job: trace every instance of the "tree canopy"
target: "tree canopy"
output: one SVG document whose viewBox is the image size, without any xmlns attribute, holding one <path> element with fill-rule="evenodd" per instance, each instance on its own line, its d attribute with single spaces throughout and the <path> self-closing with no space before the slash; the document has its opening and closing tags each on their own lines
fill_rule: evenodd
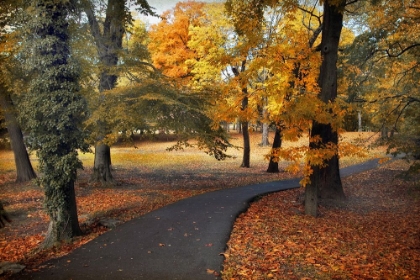
<svg viewBox="0 0 420 280">
<path fill-rule="evenodd" d="M 152 135 L 158 131 L 176 134 L 180 142 L 169 149 L 177 149 L 194 144 L 217 159 L 226 159 L 229 138 L 221 123 L 241 121 L 244 145 L 242 166 L 249 167 L 249 139 L 247 134 L 252 124 L 261 123 L 275 127 L 279 141 L 266 157 L 275 161 L 284 160 L 289 163 L 286 171 L 303 173 L 302 185 L 308 186 L 306 200 L 317 206 L 317 199 L 340 199 L 344 197 L 339 174 L 339 160 L 342 155 L 363 154 L 358 147 L 339 143 L 340 134 L 357 112 L 370 129 L 380 131 L 392 154 L 401 154 L 414 163 L 409 172 L 418 172 L 420 152 L 419 106 L 420 98 L 418 89 L 420 48 L 419 7 L 415 1 L 363 0 L 286 1 L 266 0 L 228 0 L 225 4 L 188 1 L 177 3 L 175 7 L 161 15 L 161 21 L 149 28 L 133 16 L 133 10 L 149 15 L 157 15 L 146 0 L 128 1 L 76 1 L 50 0 L 33 3 L 6 0 L 0 4 L 0 88 L 8 105 L 12 101 L 19 105 L 12 111 L 18 115 L 31 145 L 40 158 L 41 184 L 45 189 L 47 210 L 53 222 L 51 231 L 56 233 L 55 240 L 64 232 L 67 238 L 78 233 L 77 222 L 71 231 L 61 230 L 62 219 L 76 214 L 66 199 L 73 196 L 73 185 L 80 163 L 76 152 L 86 151 L 89 145 L 95 148 L 95 179 L 112 183 L 110 146 L 123 137 L 129 138 L 136 133 Z M 304 146 L 287 148 L 279 146 L 282 139 L 295 140 L 304 137 L 308 140 Z M 313 207 L 308 213 L 316 215 Z"/>
</svg>

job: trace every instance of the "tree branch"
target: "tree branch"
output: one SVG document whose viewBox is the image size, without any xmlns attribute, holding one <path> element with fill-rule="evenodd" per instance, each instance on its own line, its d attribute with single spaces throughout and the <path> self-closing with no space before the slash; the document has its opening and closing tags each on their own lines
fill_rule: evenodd
<svg viewBox="0 0 420 280">
<path fill-rule="evenodd" d="M 103 45 L 102 41 L 103 37 L 100 31 L 99 24 L 94 14 L 93 9 L 91 2 L 87 0 L 83 0 L 82 3 L 83 9 L 86 14 L 88 18 L 88 20 L 91 30 L 92 35 L 98 48 L 99 49 L 97 50 L 102 49 Z"/>
<path fill-rule="evenodd" d="M 385 50 L 386 54 L 387 52 L 388 57 L 394 57 L 392 58 L 398 57 L 408 51 L 413 48 L 418 47 L 420 46 L 420 43 L 416 43 L 414 44 L 409 46 L 403 49 L 398 53 L 396 54 L 392 54 L 389 49 Z M 401 49 L 401 46 L 400 47 Z"/>
</svg>

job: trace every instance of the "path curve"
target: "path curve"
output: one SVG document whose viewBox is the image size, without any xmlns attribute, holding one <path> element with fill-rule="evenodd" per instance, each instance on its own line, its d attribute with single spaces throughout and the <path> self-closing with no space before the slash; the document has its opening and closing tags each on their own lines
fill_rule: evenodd
<svg viewBox="0 0 420 280">
<path fill-rule="evenodd" d="M 58 280 L 108 279 L 185 280 L 194 280 L 221 279 L 210 272 L 220 272 L 222 268 L 223 256 L 219 254 L 224 252 L 236 217 L 247 209 L 250 202 L 257 196 L 298 187 L 300 179 L 291 179 L 216 191 L 196 196 L 182 200 L 125 223 L 112 230 L 107 232 L 63 257 L 48 261 L 40 271 L 32 273 L 25 272 L 15 275 L 14 279 L 39 279 L 46 280 L 51 279 Z M 342 177 L 372 169 L 378 167 L 378 160 L 372 160 L 361 164 L 351 166 L 340 170 Z"/>
</svg>

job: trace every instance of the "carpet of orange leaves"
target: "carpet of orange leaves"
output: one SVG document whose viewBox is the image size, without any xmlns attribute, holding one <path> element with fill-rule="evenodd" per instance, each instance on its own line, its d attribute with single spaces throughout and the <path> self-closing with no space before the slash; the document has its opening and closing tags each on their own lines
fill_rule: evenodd
<svg viewBox="0 0 420 280">
<path fill-rule="evenodd" d="M 405 181 L 394 177 L 407 166 L 401 160 L 385 164 L 378 169 L 354 175 L 342 180 L 348 200 L 343 203 L 320 208 L 321 216 L 316 218 L 303 215 L 303 205 L 296 200 L 302 190 L 292 190 L 269 195 L 251 204 L 250 208 L 237 219 L 225 255 L 226 259 L 224 264 L 223 279 L 389 279 L 420 279 L 420 188 L 419 181 Z"/>
</svg>

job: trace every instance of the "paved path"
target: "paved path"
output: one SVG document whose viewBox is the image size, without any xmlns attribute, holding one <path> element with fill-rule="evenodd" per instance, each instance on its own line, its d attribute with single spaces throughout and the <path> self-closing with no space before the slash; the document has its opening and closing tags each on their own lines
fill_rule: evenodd
<svg viewBox="0 0 420 280">
<path fill-rule="evenodd" d="M 250 202 L 257 196 L 273 192 L 299 187 L 299 179 L 293 179 L 216 191 L 185 199 L 132 220 L 102 235 L 65 256 L 47 263 L 47 267 L 36 273 L 16 275 L 18 279 L 77 279 L 132 279 L 163 280 L 168 279 L 193 280 L 219 279 L 215 276 L 210 274 L 206 270 L 221 271 L 223 259 L 220 253 L 224 252 L 234 222 L 237 216 L 246 210 Z M 341 169 L 342 177 L 377 167 L 377 159 L 363 164 Z"/>
</svg>

